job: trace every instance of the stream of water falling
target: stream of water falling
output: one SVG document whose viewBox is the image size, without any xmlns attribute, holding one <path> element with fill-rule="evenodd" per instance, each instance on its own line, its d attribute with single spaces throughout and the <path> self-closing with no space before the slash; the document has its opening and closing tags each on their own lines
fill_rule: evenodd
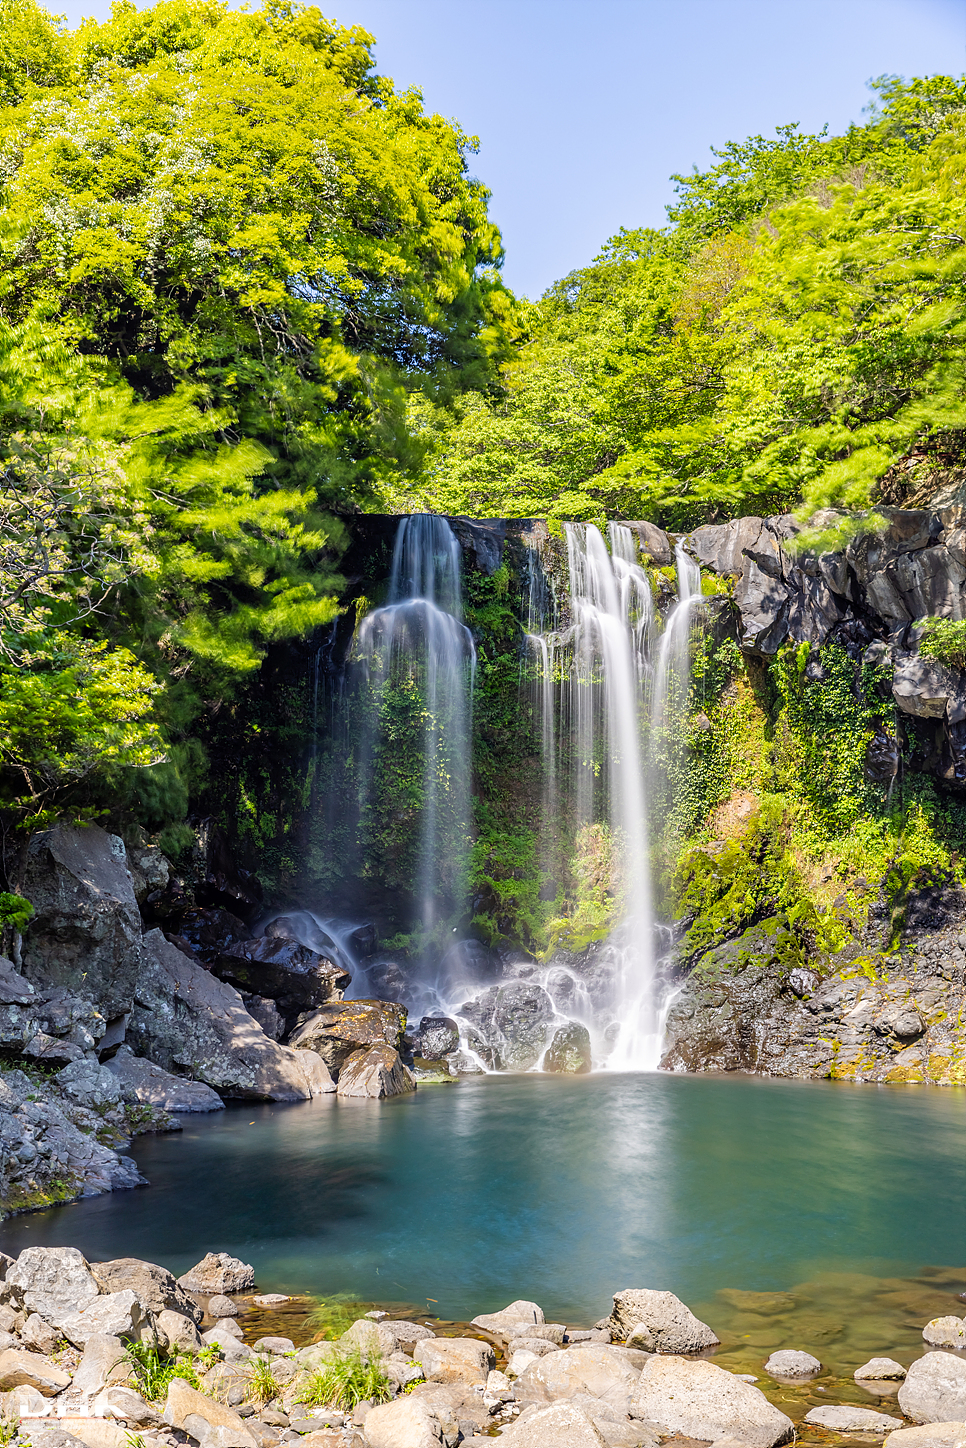
<svg viewBox="0 0 966 1448">
<path fill-rule="evenodd" d="M 376 794 L 379 763 L 392 748 L 383 711 L 393 692 L 420 700 L 423 771 L 416 895 L 421 931 L 431 935 L 441 920 L 461 907 L 469 820 L 471 764 L 471 705 L 476 656 L 471 634 L 462 621 L 461 547 L 446 520 L 430 514 L 402 518 L 396 536 L 387 605 L 365 616 L 357 632 L 354 653 L 371 700 L 365 722 L 360 779 L 360 809 L 363 816 Z"/>
</svg>

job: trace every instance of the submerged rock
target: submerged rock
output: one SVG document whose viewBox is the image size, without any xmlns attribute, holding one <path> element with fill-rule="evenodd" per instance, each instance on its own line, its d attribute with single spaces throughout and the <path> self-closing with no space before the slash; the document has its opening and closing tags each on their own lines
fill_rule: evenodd
<svg viewBox="0 0 966 1448">
<path fill-rule="evenodd" d="M 828 1405 L 811 1409 L 804 1418 L 805 1423 L 839 1433 L 846 1432 L 886 1433 L 903 1425 L 903 1420 L 866 1408 L 854 1405 Z"/>
<path fill-rule="evenodd" d="M 900 1364 L 892 1359 L 884 1357 L 875 1357 L 855 1370 L 854 1377 L 856 1381 L 880 1382 L 901 1381 L 906 1377 L 906 1369 Z"/>
<path fill-rule="evenodd" d="M 811 1377 L 821 1371 L 822 1365 L 820 1361 L 810 1354 L 796 1350 L 781 1350 L 771 1354 L 764 1366 L 764 1371 L 777 1378 L 792 1379 Z"/>
</svg>

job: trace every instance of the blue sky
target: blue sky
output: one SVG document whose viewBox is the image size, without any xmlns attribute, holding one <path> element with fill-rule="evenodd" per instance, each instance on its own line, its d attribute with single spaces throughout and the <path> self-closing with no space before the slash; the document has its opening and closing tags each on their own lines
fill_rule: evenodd
<svg viewBox="0 0 966 1448">
<path fill-rule="evenodd" d="M 504 277 L 519 292 L 535 297 L 556 279 L 587 262 L 620 226 L 661 225 L 674 190 L 668 176 L 711 163 L 710 148 L 793 121 L 810 131 L 828 123 L 833 133 L 859 118 L 870 97 L 865 82 L 882 73 L 913 75 L 966 72 L 966 0 L 482 0 L 317 0 L 323 13 L 366 28 L 376 35 L 378 68 L 401 86 L 419 86 L 427 107 L 455 120 L 482 140 L 474 171 L 492 190 L 491 214 L 503 231 L 507 255 Z M 108 0 L 71 3 L 64 8 L 69 22 L 109 12 Z"/>
</svg>

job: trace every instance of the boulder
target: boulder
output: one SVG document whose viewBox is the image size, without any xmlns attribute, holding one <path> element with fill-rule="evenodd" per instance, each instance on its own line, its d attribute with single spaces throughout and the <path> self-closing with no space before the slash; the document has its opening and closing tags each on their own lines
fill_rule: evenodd
<svg viewBox="0 0 966 1448">
<path fill-rule="evenodd" d="M 459 1048 L 459 1029 L 457 1024 L 452 1018 L 441 1016 L 424 1016 L 420 1022 L 416 1046 L 416 1054 L 428 1061 L 441 1061 L 451 1052 Z"/>
<path fill-rule="evenodd" d="M 640 1377 L 640 1370 L 632 1365 L 619 1349 L 601 1343 L 588 1346 L 565 1348 L 538 1358 L 529 1364 L 518 1378 L 515 1391 L 518 1401 L 546 1403 L 584 1393 L 596 1398 L 603 1399 L 625 1414 Z"/>
<path fill-rule="evenodd" d="M 398 1349 L 396 1339 L 388 1324 L 365 1319 L 357 1319 L 341 1337 L 339 1341 L 347 1346 L 356 1347 L 366 1356 L 389 1356 Z"/>
<path fill-rule="evenodd" d="M 475 1029 L 469 1035 L 469 1042 L 490 1068 L 503 1071 L 526 1071 L 533 1067 L 544 1052 L 556 1018 L 556 1011 L 550 995 L 537 984 L 515 981 L 490 988 L 460 1007 L 458 1015 Z"/>
<path fill-rule="evenodd" d="M 93 1060 L 85 1058 L 71 1063 L 56 1073 L 54 1079 L 63 1093 L 69 1100 L 97 1111 L 117 1106 L 121 1102 L 122 1094 L 120 1083 L 108 1068 Z"/>
<path fill-rule="evenodd" d="M 87 1262 L 77 1248 L 57 1247 L 31 1247 L 21 1252 L 14 1266 L 8 1269 L 5 1281 L 14 1288 L 28 1313 L 37 1311 L 45 1320 L 55 1323 L 64 1315 L 80 1310 L 98 1296 L 99 1288 Z"/>
<path fill-rule="evenodd" d="M 522 1323 L 512 1341 L 531 1339 L 543 1340 L 562 1347 L 567 1331 L 563 1324 L 551 1324 L 543 1322 L 538 1324 L 534 1323 Z"/>
<path fill-rule="evenodd" d="M 122 1338 L 135 1336 L 146 1321 L 144 1312 L 136 1294 L 128 1289 L 123 1291 L 99 1296 L 78 1311 L 61 1315 L 56 1319 L 55 1324 L 64 1337 L 76 1347 L 83 1347 L 90 1338 L 97 1336 L 110 1336 Z"/>
<path fill-rule="evenodd" d="M 218 1323 L 201 1337 L 204 1345 L 216 1348 L 228 1364 L 246 1362 L 253 1357 L 252 1351 L 242 1340 L 234 1320 L 230 1319 L 222 1323 Z"/>
<path fill-rule="evenodd" d="M 896 659 L 893 675 L 892 692 L 899 711 L 918 717 L 955 720 L 964 718 L 964 684 L 962 674 L 934 660 L 917 655 L 900 653 Z"/>
<path fill-rule="evenodd" d="M 442 1383 L 468 1383 L 485 1382 L 489 1371 L 495 1367 L 495 1355 L 489 1343 L 477 1339 L 465 1338 L 436 1338 L 424 1339 L 415 1344 L 413 1359 L 421 1365 L 425 1377 L 429 1380 Z"/>
<path fill-rule="evenodd" d="M 240 995 L 228 984 L 219 980 L 167 941 L 157 928 L 145 935 L 143 942 L 144 966 L 140 975 L 128 1036 L 136 1052 L 175 1074 L 179 1072 L 204 1082 L 226 1097 L 283 1101 L 309 1099 L 314 1092 L 298 1053 L 271 1040 L 245 1010 Z"/>
<path fill-rule="evenodd" d="M 502 1433 L 499 1442 L 515 1448 L 607 1448 L 607 1440 L 585 1410 L 573 1403 L 561 1402 L 542 1409 L 523 1420 L 512 1424 Z"/>
<path fill-rule="evenodd" d="M 218 977 L 231 983 L 240 991 L 277 1001 L 279 1008 L 285 1016 L 316 1008 L 329 1001 L 341 1001 L 343 992 L 352 980 L 349 972 L 328 958 L 290 938 L 264 936 L 257 939 L 235 942 L 215 956 L 212 962 L 212 970 Z"/>
<path fill-rule="evenodd" d="M 166 1423 L 185 1432 L 203 1444 L 212 1448 L 258 1448 L 255 1438 L 246 1426 L 244 1420 L 230 1407 L 190 1387 L 184 1379 L 174 1378 L 169 1385 L 163 1415 Z"/>
<path fill-rule="evenodd" d="M 592 1067 L 592 1055 L 589 1031 L 585 1026 L 577 1022 L 569 1022 L 557 1028 L 543 1060 L 543 1070 L 552 1073 L 581 1074 L 589 1072 Z"/>
<path fill-rule="evenodd" d="M 182 1352 L 196 1352 L 202 1347 L 202 1339 L 195 1322 L 187 1315 L 177 1311 L 165 1309 L 158 1313 L 155 1319 L 155 1333 L 161 1345 L 170 1351 L 175 1350 Z"/>
<path fill-rule="evenodd" d="M 243 995 L 243 1001 L 246 1009 L 262 1028 L 270 1039 L 280 1041 L 286 1032 L 286 1021 L 275 1001 L 267 997 Z"/>
<path fill-rule="evenodd" d="M 684 1303 L 671 1292 L 645 1289 L 626 1289 L 614 1295 L 614 1305 L 610 1323 L 613 1336 L 649 1352 L 676 1354 L 692 1353 L 718 1345 L 719 1340 L 712 1330 L 693 1315 Z"/>
<path fill-rule="evenodd" d="M 90 1270 L 101 1292 L 107 1294 L 130 1290 L 135 1293 L 145 1313 L 157 1315 L 166 1310 L 182 1315 L 195 1322 L 201 1320 L 201 1312 L 188 1293 L 176 1280 L 171 1272 L 155 1264 L 133 1258 L 123 1258 L 91 1264 Z"/>
<path fill-rule="evenodd" d="M 545 1338 L 529 1337 L 518 1337 L 511 1339 L 506 1348 L 507 1357 L 512 1359 L 513 1355 L 519 1351 L 533 1358 L 544 1356 L 549 1352 L 561 1350 L 561 1345 Z"/>
<path fill-rule="evenodd" d="M 243 920 L 228 910 L 216 907 L 192 909 L 180 915 L 178 922 L 178 938 L 190 948 L 192 955 L 209 964 L 234 944 L 250 940 L 251 932 Z"/>
<path fill-rule="evenodd" d="M 215 1319 L 222 1319 L 237 1316 L 239 1311 L 238 1305 L 229 1297 L 223 1294 L 217 1294 L 208 1301 L 207 1310 L 209 1316 Z"/>
<path fill-rule="evenodd" d="M 966 1421 L 966 1360 L 944 1351 L 934 1351 L 913 1362 L 898 1393 L 899 1406 L 907 1417 L 918 1423 Z"/>
<path fill-rule="evenodd" d="M 923 1340 L 932 1346 L 956 1349 L 966 1348 L 966 1320 L 956 1316 L 949 1315 L 936 1318 L 927 1323 L 922 1332 Z M 896 1035 L 902 1034 L 896 1025 Z"/>
<path fill-rule="evenodd" d="M 7 1349 L 0 1353 L 0 1391 L 7 1391 L 22 1386 L 34 1389 L 45 1397 L 52 1397 L 64 1390 L 71 1383 L 70 1375 L 41 1355 L 17 1349 Z"/>
<path fill-rule="evenodd" d="M 356 1052 L 348 1058 L 340 1070 L 337 1090 L 340 1097 L 359 1097 L 382 1098 L 405 1094 L 416 1090 L 416 1077 L 403 1063 L 397 1051 L 386 1045 L 377 1045 Z"/>
<path fill-rule="evenodd" d="M 713 1442 L 728 1435 L 754 1448 L 771 1448 L 792 1438 L 795 1429 L 791 1419 L 774 1407 L 759 1389 L 710 1362 L 673 1356 L 654 1356 L 644 1366 L 631 1409 L 632 1415 L 660 1426 L 662 1432 Z"/>
<path fill-rule="evenodd" d="M 771 1354 L 764 1366 L 764 1370 L 773 1377 L 791 1379 L 810 1377 L 821 1371 L 822 1365 L 820 1361 L 806 1352 L 794 1350 L 781 1350 Z"/>
<path fill-rule="evenodd" d="M 187 1080 L 174 1075 L 144 1058 L 136 1057 L 128 1046 L 122 1045 L 105 1067 L 116 1079 L 122 1099 L 131 1104 L 146 1104 L 177 1114 L 214 1111 L 224 1109 L 224 1101 L 211 1087 L 200 1082 Z"/>
<path fill-rule="evenodd" d="M 441 1448 L 442 1434 L 438 1415 L 419 1399 L 411 1396 L 403 1396 L 392 1402 L 372 1408 L 366 1416 L 365 1433 L 367 1448 Z"/>
<path fill-rule="evenodd" d="M 179 1285 L 187 1292 L 205 1296 L 243 1292 L 255 1286 L 255 1269 L 224 1252 L 209 1253 L 197 1264 L 178 1279 Z"/>
<path fill-rule="evenodd" d="M 521 1329 L 531 1324 L 543 1324 L 545 1320 L 544 1312 L 537 1304 L 526 1300 L 517 1300 L 496 1313 L 479 1315 L 472 1320 L 471 1325 L 478 1327 L 506 1343 L 512 1338 L 521 1334 Z"/>
<path fill-rule="evenodd" d="M 31 1313 L 19 1331 L 20 1341 L 25 1347 L 42 1355 L 50 1355 L 54 1351 L 59 1340 L 59 1333 L 37 1313 Z M 15 1337 L 8 1334 L 9 1340 L 5 1346 L 17 1346 Z"/>
<path fill-rule="evenodd" d="M 130 1375 L 130 1369 L 124 1357 L 125 1347 L 120 1338 L 107 1335 L 92 1335 L 85 1343 L 80 1363 L 74 1374 L 72 1382 L 73 1389 L 86 1397 L 93 1397 L 109 1385 L 126 1383 Z"/>
<path fill-rule="evenodd" d="M 310 1049 L 318 1053 L 330 1071 L 339 1071 L 352 1055 L 361 1050 L 380 1045 L 398 1050 L 406 1026 L 407 1012 L 405 1007 L 395 1002 L 366 999 L 332 1003 L 314 1012 L 295 1029 L 290 1038 L 290 1045 Z"/>
<path fill-rule="evenodd" d="M 129 1448 L 129 1440 L 126 1432 L 120 1425 L 105 1418 L 72 1415 L 61 1419 L 50 1418 L 37 1425 L 38 1432 L 28 1423 L 22 1423 L 22 1430 L 28 1431 L 33 1448 L 78 1448 L 79 1444 L 86 1448 Z"/>
<path fill-rule="evenodd" d="M 903 1420 L 866 1408 L 854 1405 L 824 1405 L 810 1410 L 803 1420 L 807 1424 L 840 1433 L 847 1432 L 886 1433 L 903 1425 Z"/>
<path fill-rule="evenodd" d="M 160 1412 L 130 1387 L 118 1385 L 106 1387 L 93 1401 L 92 1408 L 95 1416 L 117 1418 L 141 1428 L 157 1429 L 163 1427 L 164 1421 Z"/>
<path fill-rule="evenodd" d="M 891 1448 L 966 1448 L 966 1422 L 957 1421 L 953 1422 L 936 1422 L 914 1427 L 897 1429 L 884 1440 L 884 1445 L 891 1445 Z"/>
<path fill-rule="evenodd" d="M 877 1357 L 871 1359 L 857 1369 L 854 1374 L 854 1379 L 859 1382 L 900 1381 L 906 1377 L 906 1370 L 901 1364 L 887 1357 Z"/>
<path fill-rule="evenodd" d="M 29 898 L 36 912 L 23 943 L 23 975 L 36 987 L 59 986 L 95 1002 L 105 1021 L 130 1012 L 141 963 L 141 922 L 122 840 L 98 827 L 59 824 L 31 839 L 21 891 Z"/>
<path fill-rule="evenodd" d="M 263 1336 L 254 1342 L 253 1349 L 257 1354 L 267 1354 L 271 1356 L 281 1356 L 295 1351 L 294 1342 L 287 1338 L 279 1336 Z"/>
<path fill-rule="evenodd" d="M 411 1353 L 411 1349 L 419 1342 L 436 1336 L 433 1330 L 424 1325 L 400 1319 L 383 1321 L 380 1326 L 392 1334 L 395 1348 Z"/>
</svg>

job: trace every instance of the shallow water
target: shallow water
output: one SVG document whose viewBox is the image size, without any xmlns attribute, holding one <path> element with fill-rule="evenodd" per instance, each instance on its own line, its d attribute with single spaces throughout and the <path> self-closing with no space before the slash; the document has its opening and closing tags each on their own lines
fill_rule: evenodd
<svg viewBox="0 0 966 1448">
<path fill-rule="evenodd" d="M 91 1260 L 133 1254 L 183 1271 L 208 1250 L 226 1250 L 254 1264 L 262 1290 L 353 1293 L 364 1299 L 425 1305 L 446 1318 L 464 1319 L 522 1296 L 541 1302 L 551 1320 L 588 1324 L 608 1311 L 614 1290 L 641 1285 L 672 1289 L 693 1306 L 701 1304 L 722 1338 L 774 1332 L 786 1319 L 743 1315 L 716 1294 L 719 1289 L 785 1290 L 841 1272 L 904 1280 L 930 1264 L 966 1268 L 966 1095 L 959 1091 L 717 1077 L 606 1074 L 571 1080 L 538 1075 L 469 1078 L 385 1103 L 326 1098 L 298 1106 L 234 1106 L 212 1117 L 185 1117 L 183 1134 L 136 1140 L 133 1153 L 152 1186 L 12 1220 L 0 1227 L 0 1248 L 12 1254 L 33 1243 L 78 1245 Z M 832 1300 L 862 1305 L 863 1284 L 856 1278 L 830 1289 Z M 966 1270 L 934 1280 L 951 1312 L 951 1292 L 966 1289 Z M 877 1330 L 847 1336 L 856 1348 Z M 826 1302 L 825 1288 L 798 1295 Z M 857 1313 L 873 1320 L 880 1307 Z"/>
</svg>

